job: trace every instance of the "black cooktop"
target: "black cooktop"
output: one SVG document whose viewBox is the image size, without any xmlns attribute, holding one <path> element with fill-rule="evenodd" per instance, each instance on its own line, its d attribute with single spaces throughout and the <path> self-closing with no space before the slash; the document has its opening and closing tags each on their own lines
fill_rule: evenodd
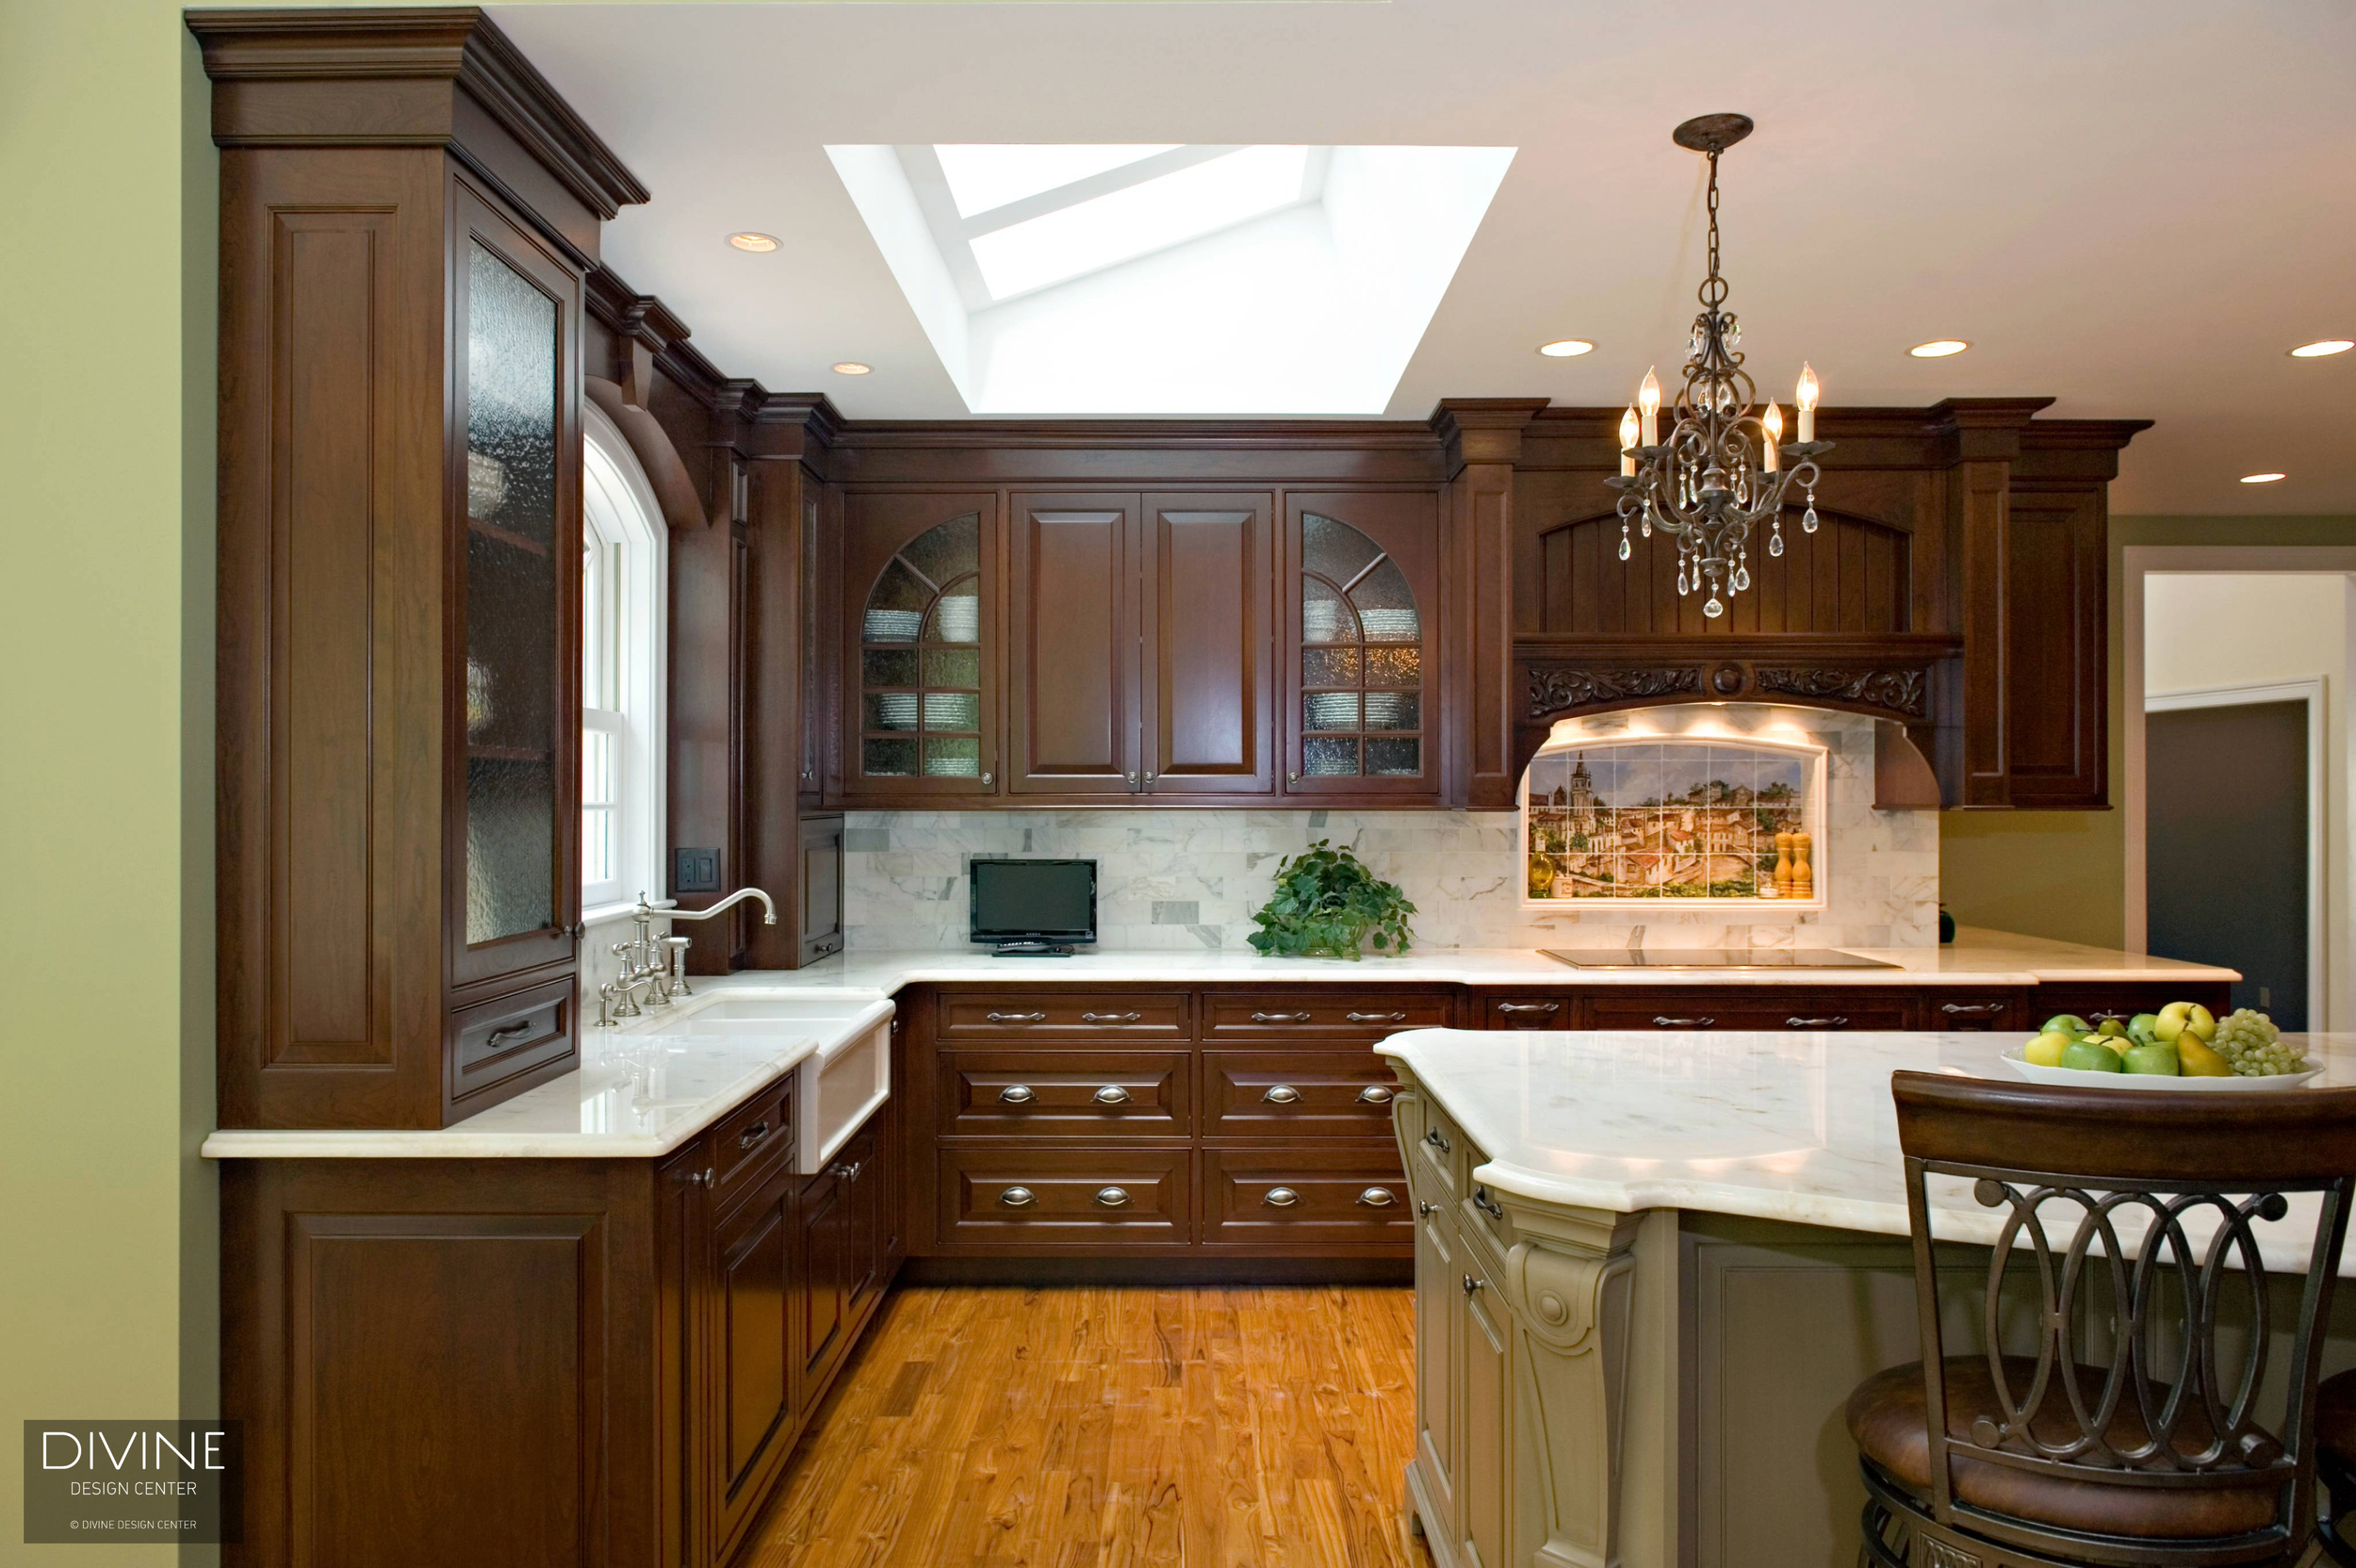
<svg viewBox="0 0 2356 1568">
<path fill-rule="evenodd" d="M 1583 969 L 1716 970 L 1899 968 L 1897 964 L 1832 949 L 1722 948 L 1718 949 L 1668 949 L 1653 952 L 1625 949 L 1540 950 L 1543 955 L 1570 966 Z"/>
</svg>

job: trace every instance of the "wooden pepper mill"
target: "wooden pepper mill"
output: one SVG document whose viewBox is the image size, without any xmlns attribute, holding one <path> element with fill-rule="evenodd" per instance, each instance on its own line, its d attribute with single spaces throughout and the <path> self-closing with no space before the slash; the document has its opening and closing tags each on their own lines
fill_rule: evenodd
<svg viewBox="0 0 2356 1568">
<path fill-rule="evenodd" d="M 1772 879 L 1775 897 L 1792 897 L 1793 860 L 1792 856 L 1792 841 L 1794 835 L 1789 831 L 1777 831 L 1773 838 L 1777 858 Z"/>
<path fill-rule="evenodd" d="M 1812 836 L 1805 831 L 1792 833 L 1792 873 L 1790 896 L 1800 898 L 1808 898 L 1813 896 L 1813 877 L 1810 860 Z"/>
</svg>

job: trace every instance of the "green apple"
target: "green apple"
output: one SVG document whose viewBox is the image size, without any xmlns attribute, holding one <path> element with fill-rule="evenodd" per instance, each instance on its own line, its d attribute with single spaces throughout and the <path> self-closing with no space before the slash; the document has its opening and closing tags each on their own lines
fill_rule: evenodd
<svg viewBox="0 0 2356 1568">
<path fill-rule="evenodd" d="M 2116 1018 L 2104 1019 L 2097 1027 L 2096 1032 L 2105 1037 L 2116 1038 L 2127 1037 L 2128 1032 L 2125 1022 Z"/>
<path fill-rule="evenodd" d="M 2044 1022 L 2040 1034 L 2065 1033 L 2074 1037 L 2088 1033 L 2092 1027 L 2085 1020 L 2073 1014 L 2065 1013 L 2053 1016 Z"/>
<path fill-rule="evenodd" d="M 2135 1074 L 2180 1076 L 2181 1069 L 2176 1050 L 2168 1044 L 2155 1042 L 2135 1046 L 2126 1053 L 2123 1064 L 2125 1072 Z"/>
<path fill-rule="evenodd" d="M 2022 1060 L 2031 1065 L 2048 1068 L 2059 1067 L 2065 1051 L 2074 1042 L 2066 1035 L 2057 1033 L 2037 1035 L 2025 1043 L 2022 1050 Z"/>
<path fill-rule="evenodd" d="M 2092 1032 L 2080 1037 L 2084 1043 L 2103 1047 L 2117 1055 L 2122 1056 L 2129 1043 L 2123 1037 L 2104 1035 L 2099 1032 Z"/>
<path fill-rule="evenodd" d="M 2156 1033 L 2157 1016 L 2151 1013 L 2138 1013 L 2129 1020 L 2127 1026 L 2129 1036 L 2136 1040 L 2149 1043 L 2158 1037 Z"/>
<path fill-rule="evenodd" d="M 2119 1054 L 2092 1039 L 2083 1039 L 2070 1045 L 2063 1053 L 2059 1065 L 2064 1068 L 2087 1071 L 2119 1072 L 2123 1071 L 2123 1063 Z"/>
</svg>

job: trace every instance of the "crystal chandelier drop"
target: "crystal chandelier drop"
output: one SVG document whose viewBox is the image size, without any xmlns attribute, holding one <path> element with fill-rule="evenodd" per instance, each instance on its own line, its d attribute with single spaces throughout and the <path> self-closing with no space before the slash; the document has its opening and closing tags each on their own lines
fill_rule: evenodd
<svg viewBox="0 0 2356 1568">
<path fill-rule="evenodd" d="M 1796 387 L 1796 441 L 1782 445 L 1783 413 L 1773 401 L 1756 408 L 1756 384 L 1742 368 L 1738 322 L 1724 307 L 1728 286 L 1720 272 L 1718 162 L 1721 154 L 1751 133 L 1754 122 L 1741 114 L 1713 114 L 1687 121 L 1673 132 L 1675 142 L 1708 156 L 1708 273 L 1697 293 L 1702 306 L 1692 328 L 1684 379 L 1665 441 L 1658 431 L 1662 389 L 1651 369 L 1620 423 L 1621 472 L 1606 482 L 1620 494 L 1617 510 L 1623 524 L 1618 558 L 1629 561 L 1631 524 L 1648 537 L 1658 529 L 1678 542 L 1677 593 L 1708 593 L 1703 612 L 1712 619 L 1725 613 L 1725 600 L 1751 586 L 1747 556 L 1753 529 L 1765 522 L 1771 557 L 1785 552 L 1779 521 L 1785 493 L 1797 481 L 1808 501 L 1800 526 L 1811 534 L 1818 526 L 1812 494 L 1820 473 L 1814 460 L 1833 445 L 1812 439 L 1820 389 L 1812 369 L 1804 364 Z"/>
</svg>

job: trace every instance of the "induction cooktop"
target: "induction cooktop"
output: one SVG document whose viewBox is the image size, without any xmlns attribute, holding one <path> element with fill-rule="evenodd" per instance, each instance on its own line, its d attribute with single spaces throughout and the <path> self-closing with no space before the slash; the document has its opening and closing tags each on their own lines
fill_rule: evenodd
<svg viewBox="0 0 2356 1568">
<path fill-rule="evenodd" d="M 1627 949 L 1540 950 L 1543 955 L 1570 966 L 1583 969 L 1720 970 L 1899 968 L 1898 964 L 1832 949 L 1722 948 L 1718 949 L 1670 949 L 1652 952 Z"/>
</svg>

